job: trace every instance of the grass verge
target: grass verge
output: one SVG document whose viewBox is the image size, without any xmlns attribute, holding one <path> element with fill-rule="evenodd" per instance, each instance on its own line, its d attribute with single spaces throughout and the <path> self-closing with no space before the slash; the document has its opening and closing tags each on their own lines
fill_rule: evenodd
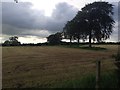
<svg viewBox="0 0 120 90">
<path fill-rule="evenodd" d="M 95 74 L 91 74 L 84 76 L 81 78 L 80 79 L 68 80 L 59 84 L 55 85 L 54 88 L 95 88 L 96 81 L 95 80 Z M 103 88 L 117 88 L 118 87 L 117 84 L 117 78 L 115 72 L 116 71 L 111 71 L 113 72 L 106 72 L 101 75 L 100 87 Z"/>
</svg>

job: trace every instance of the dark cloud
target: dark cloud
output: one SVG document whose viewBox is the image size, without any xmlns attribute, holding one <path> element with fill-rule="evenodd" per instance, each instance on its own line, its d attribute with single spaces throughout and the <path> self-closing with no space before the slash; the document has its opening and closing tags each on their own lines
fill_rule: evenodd
<svg viewBox="0 0 120 90">
<path fill-rule="evenodd" d="M 78 10 L 72 6 L 67 4 L 68 3 L 61 3 L 57 5 L 56 6 L 56 10 L 55 8 L 52 14 L 52 17 L 56 20 L 58 20 L 62 22 L 73 18 L 76 14 L 76 13 Z"/>
<path fill-rule="evenodd" d="M 114 9 L 113 10 L 114 14 L 113 17 L 115 21 L 114 30 L 111 36 L 111 39 L 117 41 L 118 41 L 119 33 L 118 28 L 119 30 L 118 25 L 119 24 L 120 24 L 118 21 L 120 19 L 119 15 L 120 11 L 117 10 L 120 10 L 119 3 L 120 2 L 113 2 L 112 4 L 114 5 Z"/>
<path fill-rule="evenodd" d="M 72 17 L 73 19 L 76 14 L 78 10 L 79 9 L 77 9 L 70 5 L 66 3 L 58 3 L 60 4 L 56 5 L 56 9 L 54 9 L 50 20 L 47 21 L 46 28 L 51 30 L 52 31 L 58 31 L 62 30 L 64 26 L 67 21 L 72 19 Z"/>
<path fill-rule="evenodd" d="M 112 3 L 113 5 L 113 14 L 114 12 L 113 17 L 115 19 L 113 20 L 118 21 L 118 2 L 114 2 Z"/>
<path fill-rule="evenodd" d="M 5 24 L 12 25 L 10 26 L 26 29 L 34 29 L 40 27 L 36 25 L 39 25 L 37 24 L 36 24 L 36 20 L 38 16 L 38 13 L 40 18 L 41 16 L 41 19 L 40 20 L 44 18 L 45 17 L 43 13 L 44 12 L 39 11 L 39 12 L 36 11 L 31 9 L 32 5 L 31 3 L 21 3 L 17 4 L 13 3 L 3 3 L 2 6 L 2 23 Z"/>
<path fill-rule="evenodd" d="M 32 36 L 47 37 L 49 34 L 57 32 L 62 30 L 67 21 L 72 19 L 76 14 L 78 10 L 78 9 L 64 2 L 56 5 L 54 10 L 53 11 L 51 17 L 45 16 L 44 11 L 36 10 L 31 8 L 32 6 L 32 4 L 30 3 L 25 3 L 19 2 L 18 4 L 10 2 L 5 2 L 3 3 L 2 4 L 2 33 L 6 35 L 10 35 L 27 36 Z M 114 16 L 113 16 L 115 21 L 118 22 L 118 3 L 116 2 L 117 3 L 112 3 L 114 6 Z M 114 31 L 111 38 L 113 38 L 117 37 L 118 30 L 117 26 L 118 28 L 117 22 L 115 25 Z"/>
<path fill-rule="evenodd" d="M 13 3 L 2 3 L 2 18 L 3 30 L 3 34 L 12 35 L 33 35 L 38 36 L 38 34 L 39 32 L 40 36 L 42 36 L 46 34 L 41 35 L 40 32 L 42 30 L 47 30 L 44 32 L 48 31 L 50 34 L 50 32 L 53 33 L 57 31 L 62 31 L 63 28 L 65 23 L 69 20 L 71 20 L 75 15 L 78 10 L 79 9 L 77 9 L 70 5 L 66 3 L 59 3 L 53 11 L 52 15 L 50 16 L 52 17 L 49 17 L 45 16 L 44 12 L 42 11 L 35 10 L 31 8 L 32 6 L 32 4 L 30 3 L 21 3 L 17 4 Z M 33 31 L 37 32 L 38 30 L 38 33 L 35 34 L 35 33 L 32 34 L 31 32 L 35 32 Z"/>
</svg>

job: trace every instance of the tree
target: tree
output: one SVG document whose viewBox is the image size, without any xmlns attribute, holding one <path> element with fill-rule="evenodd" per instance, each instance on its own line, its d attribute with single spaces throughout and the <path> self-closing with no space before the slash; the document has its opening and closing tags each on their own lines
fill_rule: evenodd
<svg viewBox="0 0 120 90">
<path fill-rule="evenodd" d="M 12 36 L 14 37 L 10 37 L 9 39 L 11 43 L 11 45 L 16 46 L 16 45 L 20 45 L 21 44 L 18 40 L 18 37 L 16 36 Z"/>
<path fill-rule="evenodd" d="M 11 41 L 7 40 L 2 44 L 5 46 L 10 46 L 10 42 Z"/>
<path fill-rule="evenodd" d="M 52 45 L 56 45 L 61 43 L 62 37 L 61 33 L 60 32 L 56 32 L 58 33 L 50 35 L 47 37 L 47 42 Z"/>
<path fill-rule="evenodd" d="M 13 0 L 17 3 L 18 3 L 18 0 Z"/>
<path fill-rule="evenodd" d="M 74 29 L 75 25 L 74 27 L 74 23 L 71 19 L 71 21 L 68 21 L 63 29 L 64 37 L 66 39 L 70 39 L 70 45 L 72 41 L 72 39 L 74 39 L 75 34 Z"/>
<path fill-rule="evenodd" d="M 84 39 L 88 39 L 87 38 L 86 34 L 88 34 L 84 31 L 88 29 L 86 25 L 87 22 L 85 21 L 84 17 L 85 15 L 83 14 L 86 14 L 81 11 L 79 11 L 75 17 L 70 21 L 67 22 L 63 30 L 63 31 L 67 37 L 68 35 L 71 43 L 72 38 L 73 39 L 77 40 L 75 39 L 77 39 L 79 45 L 79 41 L 81 38 L 84 42 L 86 40 Z"/>
<path fill-rule="evenodd" d="M 6 40 L 3 45 L 10 46 L 10 45 L 15 46 L 17 46 L 21 44 L 18 40 L 18 37 L 16 36 L 12 36 L 14 37 L 10 37 L 9 40 Z"/>
<path fill-rule="evenodd" d="M 74 27 L 75 31 L 74 29 L 75 35 L 76 39 L 77 37 L 78 43 L 79 45 L 79 41 L 81 38 L 84 42 L 87 38 L 88 33 L 87 30 L 88 32 L 88 27 L 86 19 L 86 13 L 85 13 L 81 11 L 80 10 L 74 18 L 73 17 L 74 23 L 74 25 L 75 29 Z"/>
<path fill-rule="evenodd" d="M 89 31 L 85 31 L 89 33 L 89 47 L 91 47 L 91 39 L 95 40 L 93 41 L 97 40 L 99 42 L 103 40 L 105 40 L 109 38 L 112 32 L 112 29 L 115 21 L 114 21 L 112 17 L 113 13 L 113 5 L 108 3 L 109 2 L 94 2 L 94 3 L 86 5 L 86 6 L 82 8 L 82 12 L 86 13 L 85 17 L 86 17 L 85 19 L 87 22 L 86 26 L 88 26 L 89 30 L 87 29 Z"/>
<path fill-rule="evenodd" d="M 100 42 L 109 38 L 113 30 L 112 31 L 114 23 L 115 22 L 112 17 L 113 13 L 112 11 L 113 9 L 113 5 L 108 3 L 109 2 L 94 2 L 94 3 L 86 5 L 86 6 L 82 8 L 82 11 L 79 11 L 77 14 L 71 21 L 67 22 L 67 23 L 64 28 L 66 30 L 62 31 L 67 33 L 66 34 L 70 36 L 71 38 L 72 36 L 78 39 L 78 43 L 79 43 L 79 39 L 82 39 L 84 42 L 88 37 L 89 41 L 89 47 L 91 47 L 91 40 L 92 38 L 94 42 L 95 41 Z"/>
</svg>

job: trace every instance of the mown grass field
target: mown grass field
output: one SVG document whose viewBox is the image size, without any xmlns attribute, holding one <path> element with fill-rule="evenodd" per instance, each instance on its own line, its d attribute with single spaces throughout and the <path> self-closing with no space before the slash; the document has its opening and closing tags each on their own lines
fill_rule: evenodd
<svg viewBox="0 0 120 90">
<path fill-rule="evenodd" d="M 96 60 L 100 59 L 101 61 L 102 68 L 100 69 L 102 70 L 101 74 L 114 72 L 115 67 L 116 68 L 114 64 L 114 58 L 112 58 L 113 54 L 116 54 L 118 50 L 118 46 L 116 45 L 97 45 L 97 47 L 103 47 L 107 49 L 105 50 L 92 50 L 73 48 L 69 48 L 57 46 L 46 46 L 26 47 L 2 47 L 2 72 L 3 78 L 2 82 L 3 88 L 14 88 L 18 87 L 25 88 L 27 87 L 28 88 L 34 87 L 39 88 L 45 87 L 46 88 L 54 88 L 59 87 L 57 88 L 66 87 L 70 87 L 75 88 L 80 86 L 81 87 L 83 86 L 84 88 L 84 85 L 81 86 L 80 83 L 87 83 L 82 79 L 86 76 L 87 77 L 91 76 L 91 79 L 87 81 L 95 83 L 95 77 L 94 79 L 96 68 Z"/>
</svg>

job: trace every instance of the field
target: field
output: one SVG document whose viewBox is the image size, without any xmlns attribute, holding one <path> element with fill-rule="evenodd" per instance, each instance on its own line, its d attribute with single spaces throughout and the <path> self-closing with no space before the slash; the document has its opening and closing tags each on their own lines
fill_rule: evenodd
<svg viewBox="0 0 120 90">
<path fill-rule="evenodd" d="M 65 87 L 68 82 L 72 82 L 73 86 L 74 87 L 75 87 L 75 83 L 72 81 L 77 81 L 81 79 L 83 77 L 89 75 L 95 75 L 96 67 L 96 60 L 100 59 L 102 64 L 101 68 L 102 72 L 101 70 L 102 75 L 105 72 L 110 72 L 114 70 L 116 68 L 114 64 L 114 58 L 112 58 L 113 55 L 117 53 L 118 47 L 117 45 L 97 45 L 97 47 L 103 47 L 107 49 L 105 50 L 89 50 L 85 49 L 69 48 L 57 46 L 46 46 L 26 47 L 2 47 L 2 66 L 3 72 L 2 70 L 3 78 L 3 88 L 12 88 L 19 87 L 24 88 L 29 87 L 27 88 L 36 87 L 36 88 L 43 87 Z"/>
</svg>

